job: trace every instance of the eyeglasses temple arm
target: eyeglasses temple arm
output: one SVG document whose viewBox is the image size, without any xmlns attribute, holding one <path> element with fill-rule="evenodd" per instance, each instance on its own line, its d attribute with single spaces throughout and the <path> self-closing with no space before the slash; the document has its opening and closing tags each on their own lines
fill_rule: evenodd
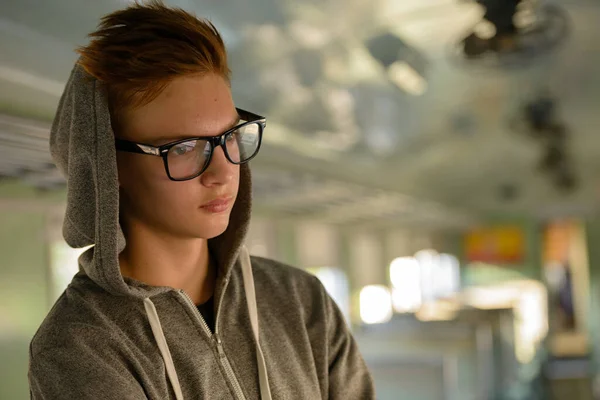
<svg viewBox="0 0 600 400">
<path fill-rule="evenodd" d="M 259 121 L 263 122 L 267 119 L 264 117 L 245 110 L 238 108 L 235 109 L 242 120 L 249 122 Z"/>
<path fill-rule="evenodd" d="M 115 146 L 117 150 L 141 154 L 146 154 L 160 156 L 160 152 L 159 148 L 147 145 L 132 142 L 120 139 L 115 139 Z"/>
</svg>

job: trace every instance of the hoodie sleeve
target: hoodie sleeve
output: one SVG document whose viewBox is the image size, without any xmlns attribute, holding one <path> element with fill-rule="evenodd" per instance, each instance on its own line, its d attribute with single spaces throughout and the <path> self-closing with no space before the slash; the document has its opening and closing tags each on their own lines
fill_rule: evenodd
<svg viewBox="0 0 600 400">
<path fill-rule="evenodd" d="M 349 329 L 345 318 L 336 304 L 321 285 L 321 291 L 324 299 L 327 315 L 327 324 L 329 371 L 329 398 L 335 400 L 339 399 L 350 400 L 354 399 L 359 400 L 375 399 L 375 392 L 372 378 Z"/>
<path fill-rule="evenodd" d="M 120 361 L 116 350 L 112 347 L 98 335 L 92 342 L 74 339 L 71 343 L 45 348 L 34 355 L 30 348 L 29 382 L 31 399 L 50 399 L 54 400 L 67 399 L 96 399 L 100 398 L 108 400 L 146 400 L 147 398 L 141 386 L 136 380 L 126 364 Z"/>
</svg>

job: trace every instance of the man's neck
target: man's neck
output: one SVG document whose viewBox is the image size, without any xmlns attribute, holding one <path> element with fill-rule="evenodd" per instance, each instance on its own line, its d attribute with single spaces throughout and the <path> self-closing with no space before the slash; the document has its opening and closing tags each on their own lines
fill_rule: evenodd
<svg viewBox="0 0 600 400">
<path fill-rule="evenodd" d="M 153 286 L 166 286 L 184 290 L 196 304 L 201 304 L 207 301 L 213 295 L 216 278 L 216 266 L 211 260 L 207 240 L 195 238 L 185 239 L 158 233 L 140 224 L 127 227 L 127 245 L 125 249 L 119 256 L 121 271 L 123 275 Z"/>
</svg>

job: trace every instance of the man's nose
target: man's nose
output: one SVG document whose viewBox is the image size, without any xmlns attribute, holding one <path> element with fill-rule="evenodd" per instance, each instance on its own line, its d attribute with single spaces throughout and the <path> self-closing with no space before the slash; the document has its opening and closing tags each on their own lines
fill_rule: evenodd
<svg viewBox="0 0 600 400">
<path fill-rule="evenodd" d="M 234 178 L 234 171 L 237 166 L 231 163 L 227 158 L 222 147 L 218 146 L 214 149 L 209 166 L 200 177 L 202 184 L 206 186 L 223 185 L 228 183 Z"/>
</svg>

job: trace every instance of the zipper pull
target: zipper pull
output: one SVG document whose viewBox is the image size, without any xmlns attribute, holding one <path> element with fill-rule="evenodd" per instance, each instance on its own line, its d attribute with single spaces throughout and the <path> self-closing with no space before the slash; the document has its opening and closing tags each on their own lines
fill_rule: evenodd
<svg viewBox="0 0 600 400">
<path fill-rule="evenodd" d="M 214 333 L 216 344 L 217 342 L 217 347 L 218 353 L 221 358 L 225 357 L 225 354 L 222 345 L 222 341 L 220 337 L 216 332 L 215 335 Z"/>
</svg>

